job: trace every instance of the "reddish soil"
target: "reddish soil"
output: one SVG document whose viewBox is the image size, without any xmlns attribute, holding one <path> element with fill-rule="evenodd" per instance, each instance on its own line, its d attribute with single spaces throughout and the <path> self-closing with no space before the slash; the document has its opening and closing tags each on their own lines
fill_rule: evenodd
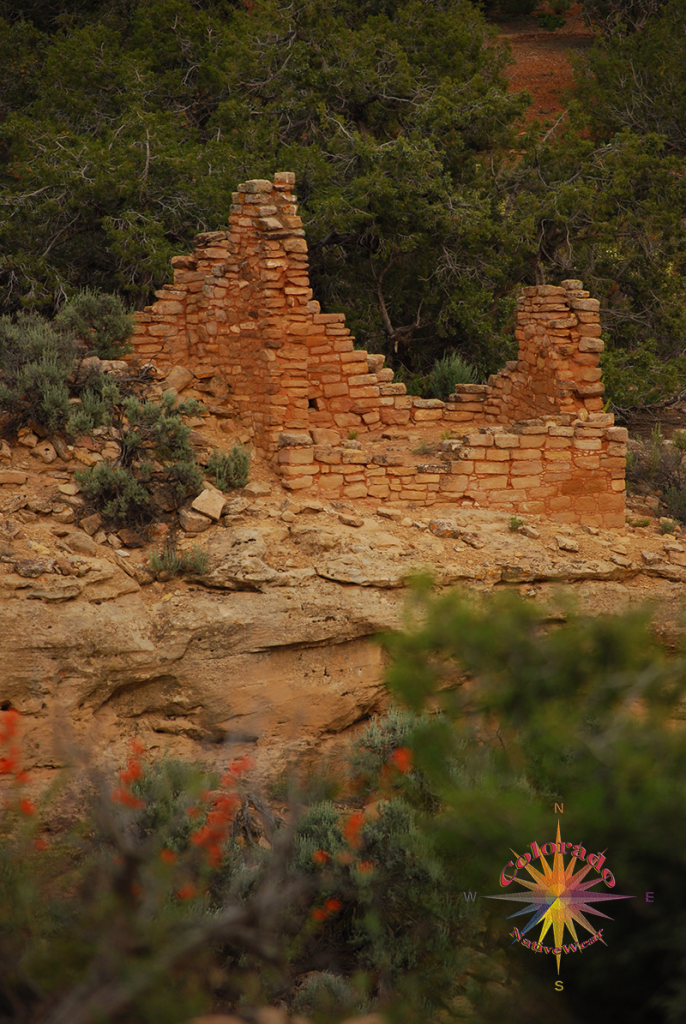
<svg viewBox="0 0 686 1024">
<path fill-rule="evenodd" d="M 574 5 L 565 16 L 566 22 L 563 27 L 553 30 L 542 29 L 539 25 L 539 17 L 535 16 L 500 22 L 499 27 L 503 37 L 509 42 L 515 62 L 506 72 L 513 91 L 527 90 L 532 94 L 533 100 L 525 115 L 525 121 L 530 122 L 538 119 L 550 124 L 565 110 L 568 94 L 575 84 L 569 55 L 570 51 L 583 54 L 590 46 L 594 38 L 593 33 L 583 22 L 579 5 Z"/>
</svg>

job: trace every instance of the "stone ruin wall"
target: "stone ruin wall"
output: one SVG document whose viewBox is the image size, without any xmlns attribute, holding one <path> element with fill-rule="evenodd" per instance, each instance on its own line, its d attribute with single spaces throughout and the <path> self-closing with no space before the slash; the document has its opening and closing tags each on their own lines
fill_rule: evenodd
<svg viewBox="0 0 686 1024">
<path fill-rule="evenodd" d="M 385 357 L 355 349 L 343 314 L 322 314 L 310 288 L 306 238 L 293 193 L 294 174 L 278 172 L 273 179 L 242 183 L 233 197 L 228 230 L 198 235 L 194 254 L 173 258 L 174 281 L 156 293 L 157 301 L 139 315 L 133 340 L 136 359 L 154 362 L 162 376 L 178 365 L 189 368 L 213 397 L 212 413 L 237 417 L 261 453 L 271 459 L 285 489 L 319 492 L 332 499 L 373 498 L 378 501 L 428 505 L 438 502 L 472 503 L 513 513 L 544 514 L 557 521 L 616 527 L 624 525 L 625 432 L 603 411 L 599 303 L 576 281 L 524 288 L 517 310 L 518 357 L 483 385 L 460 385 L 447 402 L 410 396 L 383 365 Z M 436 463 L 421 463 L 408 452 L 384 452 L 380 433 L 392 428 L 466 430 L 461 440 L 444 441 Z M 363 446 L 350 448 L 341 437 L 356 430 Z"/>
</svg>

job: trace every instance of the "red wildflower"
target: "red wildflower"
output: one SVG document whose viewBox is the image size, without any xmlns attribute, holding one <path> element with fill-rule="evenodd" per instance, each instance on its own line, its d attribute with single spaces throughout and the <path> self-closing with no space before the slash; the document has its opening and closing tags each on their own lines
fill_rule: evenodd
<svg viewBox="0 0 686 1024">
<path fill-rule="evenodd" d="M 343 905 L 342 901 L 338 899 L 334 898 L 326 899 L 324 906 L 326 910 L 332 913 L 336 913 L 342 909 Z"/>
<path fill-rule="evenodd" d="M 113 789 L 111 796 L 112 801 L 135 809 L 143 808 L 145 805 L 143 801 L 137 798 L 128 790 L 122 787 Z"/>
<path fill-rule="evenodd" d="M 188 900 L 193 898 L 197 893 L 197 889 L 195 885 L 191 884 L 186 884 L 176 891 L 176 897 L 180 900 Z"/>
<path fill-rule="evenodd" d="M 315 920 L 321 922 L 326 920 L 328 916 L 328 912 L 323 908 L 315 908 L 312 912 L 311 916 Z"/>
<path fill-rule="evenodd" d="M 361 835 L 361 830 L 364 823 L 364 814 L 361 812 L 355 812 L 350 816 L 343 829 L 343 834 L 349 845 L 355 848 L 359 848 L 362 844 Z"/>
<path fill-rule="evenodd" d="M 233 760 L 229 767 L 230 772 L 235 775 L 239 775 L 243 774 L 254 766 L 254 759 L 247 755 L 244 755 Z"/>
<path fill-rule="evenodd" d="M 41 852 L 47 849 L 48 845 L 46 841 L 41 838 L 37 838 L 34 842 L 35 849 Z"/>
<path fill-rule="evenodd" d="M 173 851 L 165 848 L 160 851 L 159 855 L 159 859 L 164 863 L 170 864 L 176 862 L 177 856 Z"/>
<path fill-rule="evenodd" d="M 6 756 L 0 758 L 0 774 L 13 774 L 17 771 L 19 763 L 20 751 L 16 746 L 11 746 Z"/>
<path fill-rule="evenodd" d="M 187 813 L 188 817 L 193 819 L 198 818 L 201 812 L 199 808 L 195 806 L 188 807 Z"/>
<path fill-rule="evenodd" d="M 395 767 L 400 773 L 405 774 L 412 768 L 412 751 L 406 747 L 401 747 L 392 752 L 391 758 Z"/>
<path fill-rule="evenodd" d="M 23 784 L 29 781 L 29 773 L 24 770 L 15 773 L 15 782 L 19 784 Z"/>
<path fill-rule="evenodd" d="M 19 712 L 14 709 L 9 709 L 0 713 L 0 721 L 3 731 L 0 735 L 0 741 L 5 742 L 10 738 L 16 737 L 18 731 L 18 727 L 21 716 Z"/>
<path fill-rule="evenodd" d="M 220 846 L 214 843 L 208 846 L 208 862 L 211 867 L 218 868 L 221 866 L 223 858 Z"/>
<path fill-rule="evenodd" d="M 348 865 L 352 863 L 353 859 L 353 855 L 347 851 L 337 853 L 335 858 L 337 862 L 341 864 Z"/>
<path fill-rule="evenodd" d="M 27 816 L 31 816 L 35 814 L 36 810 L 35 805 L 28 799 L 25 798 L 19 801 L 19 808 L 22 813 Z"/>
<path fill-rule="evenodd" d="M 120 773 L 120 780 L 123 785 L 129 785 L 141 777 L 143 773 L 142 765 L 134 758 L 128 760 L 127 768 Z"/>
<path fill-rule="evenodd" d="M 318 849 L 312 854 L 312 858 L 315 863 L 319 865 L 323 865 L 331 860 L 329 853 L 322 849 Z"/>
<path fill-rule="evenodd" d="M 133 739 L 130 744 L 130 748 L 133 754 L 138 755 L 144 753 L 145 749 L 144 745 L 137 739 Z"/>
<path fill-rule="evenodd" d="M 371 874 L 374 870 L 374 864 L 370 861 L 366 860 L 362 861 L 358 864 L 358 870 L 363 874 Z"/>
<path fill-rule="evenodd" d="M 254 766 L 254 759 L 246 755 L 244 755 L 233 760 L 230 764 L 226 773 L 221 779 L 221 783 L 224 787 L 233 788 L 239 778 Z"/>
</svg>

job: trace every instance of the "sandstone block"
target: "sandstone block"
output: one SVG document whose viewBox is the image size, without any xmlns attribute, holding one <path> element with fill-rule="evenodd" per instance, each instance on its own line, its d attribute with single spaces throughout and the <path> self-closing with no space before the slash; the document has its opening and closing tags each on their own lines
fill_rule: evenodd
<svg viewBox="0 0 686 1024">
<path fill-rule="evenodd" d="M 278 444 L 279 448 L 298 446 L 310 446 L 314 443 L 309 433 L 297 433 L 283 432 L 279 435 Z"/>
<path fill-rule="evenodd" d="M 354 483 L 343 488 L 343 492 L 346 497 L 353 498 L 360 498 L 368 496 L 368 489 L 366 485 L 362 483 Z"/>
<path fill-rule="evenodd" d="M 299 253 L 307 253 L 307 243 L 304 238 L 290 237 L 284 239 L 282 242 L 282 247 L 286 252 Z"/>
<path fill-rule="evenodd" d="M 311 431 L 312 438 L 315 445 L 336 445 L 340 444 L 340 433 L 334 429 L 328 428 L 313 428 Z"/>
<path fill-rule="evenodd" d="M 18 484 L 20 485 L 25 483 L 27 479 L 27 474 L 16 470 L 0 470 L 0 485 L 5 484 Z"/>
<path fill-rule="evenodd" d="M 443 413 L 442 409 L 438 408 L 414 408 L 411 413 L 412 419 L 416 422 L 420 422 L 437 421 L 442 419 Z"/>
<path fill-rule="evenodd" d="M 579 351 L 585 353 L 602 353 L 604 350 L 604 343 L 601 338 L 583 337 L 579 341 Z"/>
<path fill-rule="evenodd" d="M 214 489 L 205 489 L 195 498 L 191 504 L 193 510 L 202 514 L 214 521 L 218 521 L 221 517 L 225 502 L 225 498 L 224 494 Z"/>
<path fill-rule="evenodd" d="M 194 379 L 194 375 L 186 366 L 176 365 L 168 372 L 165 382 L 166 388 L 173 388 L 177 393 L 183 391 Z"/>
<path fill-rule="evenodd" d="M 208 517 L 192 509 L 186 508 L 182 508 L 179 512 L 179 521 L 182 529 L 187 533 L 195 534 L 203 532 L 208 529 L 212 524 L 212 520 Z"/>
<path fill-rule="evenodd" d="M 87 535 L 91 537 L 98 532 L 103 522 L 102 517 L 96 513 L 81 520 L 80 525 Z"/>
</svg>

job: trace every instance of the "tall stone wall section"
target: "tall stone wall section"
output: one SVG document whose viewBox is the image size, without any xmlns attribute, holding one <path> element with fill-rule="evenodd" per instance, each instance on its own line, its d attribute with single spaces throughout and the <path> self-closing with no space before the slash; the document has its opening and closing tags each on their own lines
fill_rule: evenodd
<svg viewBox="0 0 686 1024">
<path fill-rule="evenodd" d="M 233 197 L 228 231 L 198 235 L 193 255 L 173 258 L 174 282 L 155 293 L 158 300 L 139 315 L 133 346 L 138 357 L 155 361 L 161 371 L 180 363 L 206 376 L 212 371 L 224 376 L 232 391 L 231 402 L 261 450 L 274 452 L 280 432 L 306 430 L 312 427 L 367 431 L 381 424 L 410 421 L 404 385 L 392 384 L 393 371 L 383 369 L 383 357 L 356 350 L 343 314 L 322 314 L 310 288 L 306 239 L 293 194 L 294 174 L 278 173 L 273 181 L 255 180 L 240 185 Z M 390 393 L 381 395 L 385 384 Z"/>
<path fill-rule="evenodd" d="M 293 193 L 294 174 L 278 172 L 273 181 L 255 180 L 241 184 L 233 195 L 228 230 L 199 234 L 192 254 L 173 258 L 174 281 L 156 293 L 156 302 L 139 315 L 133 341 L 136 358 L 154 362 L 163 374 L 180 363 L 200 378 L 212 378 L 215 402 L 225 404 L 251 434 L 255 446 L 272 459 L 286 489 L 320 491 L 332 498 L 362 498 L 429 505 L 437 501 L 472 502 L 514 512 L 546 514 L 557 520 L 609 526 L 623 525 L 626 432 L 613 426 L 613 416 L 603 413 L 599 305 L 577 280 L 524 288 L 518 304 L 516 334 L 519 355 L 483 385 L 459 385 L 447 402 L 410 396 L 383 365 L 385 357 L 356 349 L 343 314 L 322 314 L 310 288 L 306 238 Z M 419 463 L 412 456 L 351 449 L 341 443 L 341 433 L 376 434 L 389 426 L 466 430 L 464 438 L 448 441 L 438 464 Z"/>
</svg>

